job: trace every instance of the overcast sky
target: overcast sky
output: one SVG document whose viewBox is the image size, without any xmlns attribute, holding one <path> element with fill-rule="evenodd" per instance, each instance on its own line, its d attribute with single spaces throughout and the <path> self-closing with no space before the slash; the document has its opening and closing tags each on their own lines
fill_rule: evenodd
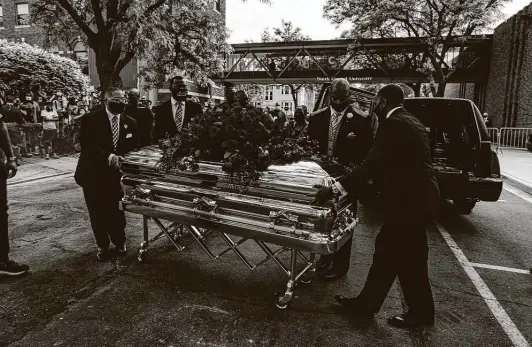
<svg viewBox="0 0 532 347">
<path fill-rule="evenodd" d="M 260 41 L 260 36 L 265 27 L 275 27 L 280 25 L 282 19 L 290 21 L 295 25 L 301 27 L 304 34 L 310 36 L 313 40 L 328 39 L 338 38 L 343 30 L 349 28 L 349 24 L 337 29 L 322 17 L 322 10 L 325 0 L 273 0 L 271 5 L 262 4 L 257 0 L 248 0 L 244 2 L 241 0 L 227 0 L 227 25 L 231 31 L 230 43 L 239 43 L 247 40 Z M 508 17 L 516 13 L 524 7 L 529 4 L 531 0 L 515 0 L 506 8 L 505 12 Z"/>
</svg>

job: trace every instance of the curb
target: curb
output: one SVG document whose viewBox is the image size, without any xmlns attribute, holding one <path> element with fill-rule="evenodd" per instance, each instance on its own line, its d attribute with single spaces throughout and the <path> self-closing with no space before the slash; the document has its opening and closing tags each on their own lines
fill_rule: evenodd
<svg viewBox="0 0 532 347">
<path fill-rule="evenodd" d="M 506 182 L 512 186 L 519 189 L 528 194 L 532 195 L 532 185 L 526 183 L 513 176 L 501 171 L 501 175 L 505 182 Z"/>
<path fill-rule="evenodd" d="M 74 171 L 68 171 L 70 172 L 65 172 L 52 174 L 44 176 L 37 177 L 35 178 L 31 178 L 24 180 L 19 181 L 11 183 L 8 183 L 7 186 L 13 186 L 31 182 L 45 179 L 60 176 L 64 176 L 69 175 L 74 173 Z"/>
</svg>

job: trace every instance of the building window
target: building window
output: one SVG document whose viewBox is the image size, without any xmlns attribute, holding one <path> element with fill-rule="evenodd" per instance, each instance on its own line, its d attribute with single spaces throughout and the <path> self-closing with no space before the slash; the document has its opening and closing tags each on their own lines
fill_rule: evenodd
<svg viewBox="0 0 532 347">
<path fill-rule="evenodd" d="M 290 102 L 283 102 L 282 105 L 284 106 L 282 106 L 285 112 L 292 112 L 292 104 L 294 103 Z"/>
<path fill-rule="evenodd" d="M 265 96 L 264 100 L 267 101 L 272 101 L 273 99 L 273 87 L 269 86 L 266 86 L 265 91 Z"/>
<path fill-rule="evenodd" d="M 28 3 L 19 3 L 17 4 L 16 5 L 17 25 L 18 26 L 23 26 L 30 25 L 30 22 L 29 7 Z"/>
<path fill-rule="evenodd" d="M 281 94 L 285 95 L 289 95 L 291 94 L 290 87 L 288 85 L 284 85 L 281 90 Z"/>
<path fill-rule="evenodd" d="M 3 22 L 3 8 L 1 4 L 0 7 L 0 28 L 3 28 L 4 27 Z"/>
<path fill-rule="evenodd" d="M 221 0 L 214 0 L 214 8 L 216 11 L 221 13 Z"/>
</svg>

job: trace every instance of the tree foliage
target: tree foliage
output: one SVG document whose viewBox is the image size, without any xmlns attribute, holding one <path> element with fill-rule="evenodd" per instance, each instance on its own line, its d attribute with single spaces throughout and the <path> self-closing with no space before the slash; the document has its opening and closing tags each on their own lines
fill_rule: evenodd
<svg viewBox="0 0 532 347">
<path fill-rule="evenodd" d="M 180 74 L 185 74 L 192 79 L 204 84 L 208 81 L 209 77 L 219 73 L 223 71 L 223 53 L 230 53 L 230 47 L 227 43 L 228 33 L 220 16 L 212 10 L 212 1 L 183 1 L 169 6 L 165 6 L 156 13 L 156 23 L 154 28 L 158 33 L 158 39 L 150 42 L 149 47 L 145 55 L 146 63 L 141 72 L 148 85 L 159 86 L 171 75 Z"/>
<path fill-rule="evenodd" d="M 312 40 L 309 36 L 303 34 L 301 28 L 295 26 L 289 21 L 282 20 L 280 27 L 269 28 L 265 28 L 261 36 L 261 42 L 282 42 L 305 41 Z M 297 107 L 298 103 L 297 97 L 299 90 L 303 88 L 310 89 L 314 87 L 309 84 L 301 84 L 299 85 L 289 84 L 294 105 Z M 286 65 L 290 63 L 290 57 L 284 57 L 282 58 L 271 58 L 279 69 L 283 69 Z"/>
<path fill-rule="evenodd" d="M 26 43 L 13 43 L 6 40 L 0 40 L 0 90 L 14 92 L 25 91 L 29 92 L 32 85 L 40 84 L 41 90 L 49 94 L 60 90 L 67 94 L 72 94 L 85 93 L 89 87 L 89 79 L 83 74 L 79 65 L 73 60 L 54 54 L 48 52 L 43 49 L 34 47 Z"/>
<path fill-rule="evenodd" d="M 401 1 L 387 0 L 383 1 L 363 0 L 328 0 L 324 6 L 325 17 L 337 25 L 346 22 L 353 22 L 353 28 L 345 35 L 355 39 L 374 37 L 415 37 L 427 44 L 427 49 L 423 55 L 419 56 L 422 69 L 427 69 L 433 79 L 438 83 L 437 96 L 443 96 L 446 83 L 459 65 L 461 61 L 457 61 L 454 66 L 448 66 L 449 54 L 453 48 L 448 43 L 452 41 L 459 44 L 458 60 L 463 59 L 464 46 L 469 36 L 486 32 L 494 22 L 502 17 L 502 8 L 510 0 L 407 0 Z"/>
<path fill-rule="evenodd" d="M 190 37 L 197 37 L 206 32 L 206 27 L 211 29 L 220 22 L 207 21 L 215 17 L 200 13 L 199 8 L 206 8 L 210 6 L 212 12 L 213 0 L 36 0 L 32 6 L 32 15 L 37 23 L 44 27 L 46 35 L 50 43 L 60 42 L 67 38 L 80 36 L 95 53 L 97 70 L 103 90 L 111 86 L 121 86 L 120 71 L 134 58 L 142 58 L 154 48 L 155 52 L 147 57 L 153 62 L 155 57 L 170 51 L 171 46 L 175 55 L 172 59 L 178 69 L 192 69 L 192 75 L 196 75 L 202 68 L 208 70 L 213 68 L 212 64 L 205 62 L 205 57 L 222 53 L 217 49 L 223 49 L 225 45 L 213 41 L 225 38 L 225 28 L 219 27 L 207 36 L 197 40 Z M 169 70 L 167 66 L 155 74 Z M 194 42 L 201 41 L 202 46 Z M 265 3 L 270 1 L 258 0 Z"/>
</svg>

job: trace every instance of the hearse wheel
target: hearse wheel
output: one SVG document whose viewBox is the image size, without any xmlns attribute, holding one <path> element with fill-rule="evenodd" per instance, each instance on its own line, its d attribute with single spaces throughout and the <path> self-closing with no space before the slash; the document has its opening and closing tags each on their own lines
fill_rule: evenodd
<svg viewBox="0 0 532 347">
<path fill-rule="evenodd" d="M 461 199 L 453 200 L 453 205 L 457 213 L 462 214 L 470 214 L 472 210 L 475 206 L 476 205 L 476 201 L 475 199 L 465 198 L 466 199 Z"/>
</svg>

